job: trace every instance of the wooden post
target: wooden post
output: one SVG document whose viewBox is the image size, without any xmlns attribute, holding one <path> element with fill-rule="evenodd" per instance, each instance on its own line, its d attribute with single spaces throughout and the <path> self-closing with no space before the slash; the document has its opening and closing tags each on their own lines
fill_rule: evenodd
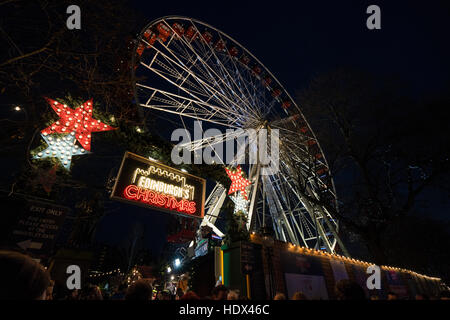
<svg viewBox="0 0 450 320">
<path fill-rule="evenodd" d="M 247 297 L 250 301 L 251 299 L 251 291 L 250 282 L 250 278 L 249 274 L 246 274 L 246 278 L 247 290 Z"/>
</svg>

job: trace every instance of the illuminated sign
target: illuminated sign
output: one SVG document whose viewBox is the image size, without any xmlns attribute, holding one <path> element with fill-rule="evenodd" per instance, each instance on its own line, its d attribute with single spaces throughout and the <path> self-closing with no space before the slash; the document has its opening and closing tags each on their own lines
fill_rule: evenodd
<svg viewBox="0 0 450 320">
<path fill-rule="evenodd" d="M 159 163 L 142 157 L 126 151 L 110 198 L 150 207 L 155 209 L 193 217 L 203 218 L 204 212 L 205 190 L 205 180 Z"/>
</svg>

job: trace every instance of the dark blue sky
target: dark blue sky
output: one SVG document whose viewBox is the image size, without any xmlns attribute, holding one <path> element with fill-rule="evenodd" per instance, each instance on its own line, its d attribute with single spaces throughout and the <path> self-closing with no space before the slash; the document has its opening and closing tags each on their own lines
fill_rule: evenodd
<svg viewBox="0 0 450 320">
<path fill-rule="evenodd" d="M 442 91 L 446 85 L 450 84 L 450 53 L 449 36 L 450 6 L 448 1 L 352 1 L 348 0 L 336 1 L 216 1 L 200 2 L 188 1 L 132 1 L 134 7 L 150 21 L 166 15 L 178 15 L 192 17 L 212 25 L 234 38 L 254 54 L 280 81 L 291 95 L 305 87 L 313 76 L 338 67 L 355 67 L 382 74 L 401 78 L 409 84 L 413 94 L 417 96 L 432 94 Z M 117 243 L 135 222 L 141 222 L 146 225 L 146 243 L 153 243 L 152 247 L 159 247 L 164 240 L 163 231 L 167 222 L 164 213 L 151 213 L 125 206 L 123 211 L 109 214 L 100 225 L 98 231 L 98 239 L 111 239 L 111 234 Z M 371 4 L 378 4 L 381 9 L 381 21 L 382 29 L 371 31 L 366 28 L 366 7 Z"/>
<path fill-rule="evenodd" d="M 134 6 L 150 20 L 167 15 L 181 15 L 195 18 L 215 26 L 241 43 L 269 68 L 291 94 L 306 85 L 313 75 L 341 66 L 352 66 L 388 74 L 399 75 L 410 81 L 415 91 L 430 90 L 440 90 L 445 83 L 450 83 L 450 47 L 448 39 L 449 32 L 450 4 L 446 1 L 354 1 L 348 0 L 334 1 L 171 1 L 166 3 L 150 1 L 134 0 Z M 368 30 L 366 26 L 366 8 L 373 3 L 381 7 L 382 30 Z"/>
</svg>

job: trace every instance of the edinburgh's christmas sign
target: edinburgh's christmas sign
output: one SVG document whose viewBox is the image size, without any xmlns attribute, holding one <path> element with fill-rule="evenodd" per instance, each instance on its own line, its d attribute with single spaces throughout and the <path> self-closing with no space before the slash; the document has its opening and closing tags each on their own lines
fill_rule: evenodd
<svg viewBox="0 0 450 320">
<path fill-rule="evenodd" d="M 205 188 L 205 180 L 200 178 L 164 165 L 158 162 L 147 159 L 126 151 L 111 196 L 114 199 L 130 202 L 136 204 L 147 206 L 155 209 L 188 216 L 203 218 L 204 212 Z"/>
</svg>

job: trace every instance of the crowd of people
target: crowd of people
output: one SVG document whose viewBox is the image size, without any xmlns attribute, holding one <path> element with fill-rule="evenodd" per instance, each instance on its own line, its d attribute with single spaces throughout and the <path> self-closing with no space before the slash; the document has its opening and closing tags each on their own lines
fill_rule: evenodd
<svg viewBox="0 0 450 320">
<path fill-rule="evenodd" d="M 174 294 L 167 290 L 155 291 L 152 285 L 148 280 L 142 279 L 136 281 L 130 285 L 122 284 L 115 288 L 112 293 L 103 293 L 97 285 L 89 285 L 82 289 L 67 290 L 63 296 L 54 292 L 55 285 L 46 269 L 40 264 L 26 255 L 11 251 L 0 251 L 0 265 L 2 269 L 0 276 L 0 300 L 129 300 L 138 301 L 161 300 L 247 300 L 247 297 L 241 295 L 238 290 L 231 290 L 219 283 L 213 288 L 210 295 L 205 297 L 200 297 L 192 290 L 184 291 L 179 287 Z M 365 292 L 356 282 L 349 280 L 341 280 L 336 283 L 335 294 L 337 300 L 367 300 Z M 417 294 L 415 300 L 450 300 L 450 291 L 442 291 L 440 297 L 429 297 L 424 294 Z M 301 292 L 295 292 L 289 300 L 309 300 L 307 296 Z M 284 293 L 276 293 L 273 300 L 288 300 Z M 398 296 L 393 292 L 389 292 L 386 300 L 397 300 Z M 380 298 L 374 295 L 368 299 L 376 301 Z"/>
</svg>

